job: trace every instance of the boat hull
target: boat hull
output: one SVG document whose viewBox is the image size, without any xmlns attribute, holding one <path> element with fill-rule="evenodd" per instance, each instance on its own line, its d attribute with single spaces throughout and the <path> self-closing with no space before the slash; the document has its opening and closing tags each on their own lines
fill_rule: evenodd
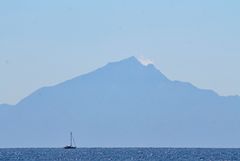
<svg viewBox="0 0 240 161">
<path fill-rule="evenodd" d="M 76 147 L 70 146 L 65 146 L 64 149 L 76 149 Z"/>
</svg>

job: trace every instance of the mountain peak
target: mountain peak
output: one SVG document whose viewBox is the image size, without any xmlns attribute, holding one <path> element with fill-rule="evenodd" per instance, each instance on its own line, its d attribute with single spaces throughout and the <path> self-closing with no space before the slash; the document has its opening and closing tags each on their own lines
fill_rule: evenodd
<svg viewBox="0 0 240 161">
<path fill-rule="evenodd" d="M 109 67 L 113 69 L 118 68 L 120 68 L 124 70 L 125 71 L 129 71 L 130 69 L 134 70 L 133 69 L 137 70 L 135 69 L 141 70 L 146 69 L 144 70 L 149 69 L 151 69 L 155 71 L 158 71 L 159 72 L 154 65 L 151 60 L 143 58 L 142 57 L 138 58 L 134 56 L 131 56 L 131 57 L 124 59 L 123 59 L 119 61 L 109 63 Z"/>
<path fill-rule="evenodd" d="M 140 65 L 141 63 L 140 62 L 135 56 L 131 56 L 131 57 L 124 59 L 118 62 L 121 63 L 133 64 L 137 64 Z"/>
<path fill-rule="evenodd" d="M 120 61 L 116 62 L 109 63 L 111 64 L 117 64 L 115 63 L 129 65 L 146 66 L 154 66 L 153 62 L 149 59 L 143 58 L 144 57 L 139 57 L 139 58 L 134 56 L 130 56 L 132 57 L 129 57 Z"/>
<path fill-rule="evenodd" d="M 102 67 L 97 70 L 96 71 L 98 76 L 102 78 L 115 79 L 127 81 L 131 81 L 131 79 L 135 81 L 141 82 L 145 82 L 147 80 L 151 80 L 156 82 L 159 81 L 169 82 L 168 78 L 157 69 L 154 65 L 150 63 L 146 64 L 142 63 L 139 59 L 133 56 L 119 61 L 109 63 L 108 65 Z M 93 74 L 92 72 L 91 75 Z"/>
<path fill-rule="evenodd" d="M 138 61 L 138 60 L 135 56 L 131 56 L 131 57 L 126 58 L 121 61 L 125 61 L 123 60 L 127 61 L 125 60 L 132 61 Z"/>
</svg>

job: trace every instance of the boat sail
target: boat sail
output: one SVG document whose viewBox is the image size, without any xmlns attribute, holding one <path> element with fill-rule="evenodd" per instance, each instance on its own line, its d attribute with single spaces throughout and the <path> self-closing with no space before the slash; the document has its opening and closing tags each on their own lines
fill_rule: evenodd
<svg viewBox="0 0 240 161">
<path fill-rule="evenodd" d="M 71 131 L 70 136 L 70 145 L 65 146 L 64 149 L 76 149 L 76 145 Z"/>
</svg>

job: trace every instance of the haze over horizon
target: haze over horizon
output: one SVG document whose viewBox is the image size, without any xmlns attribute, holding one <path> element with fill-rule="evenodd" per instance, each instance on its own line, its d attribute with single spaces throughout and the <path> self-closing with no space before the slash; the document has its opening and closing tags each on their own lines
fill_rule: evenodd
<svg viewBox="0 0 240 161">
<path fill-rule="evenodd" d="M 210 1 L 204 0 L 199 2 L 186 0 L 180 2 L 176 0 L 164 1 L 153 0 L 149 1 L 140 0 L 126 1 L 97 0 L 87 1 L 68 0 L 70 1 L 57 0 L 47 1 L 14 0 L 0 2 L 0 72 L 1 76 L 0 89 L 0 103 L 15 104 L 23 98 L 39 88 L 56 84 L 94 70 L 108 63 L 123 59 L 131 56 L 144 57 L 151 60 L 162 73 L 172 80 L 179 80 L 189 82 L 200 88 L 215 90 L 219 95 L 240 95 L 240 77 L 238 73 L 240 56 L 240 30 L 239 11 L 240 1 L 214 0 Z"/>
</svg>

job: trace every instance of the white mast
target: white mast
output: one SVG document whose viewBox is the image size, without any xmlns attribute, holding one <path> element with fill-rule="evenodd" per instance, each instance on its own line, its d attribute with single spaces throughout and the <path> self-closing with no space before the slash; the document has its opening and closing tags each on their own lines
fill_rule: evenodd
<svg viewBox="0 0 240 161">
<path fill-rule="evenodd" d="M 70 145 L 72 148 L 72 131 L 70 134 Z"/>
</svg>

